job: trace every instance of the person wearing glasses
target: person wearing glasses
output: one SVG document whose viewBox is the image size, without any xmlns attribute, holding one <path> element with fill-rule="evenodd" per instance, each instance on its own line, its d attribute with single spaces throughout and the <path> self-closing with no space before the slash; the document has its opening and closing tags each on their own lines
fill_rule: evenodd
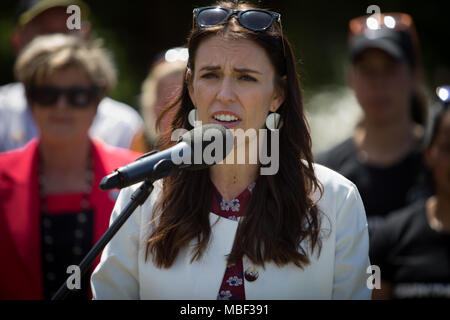
<svg viewBox="0 0 450 320">
<path fill-rule="evenodd" d="M 3 256 L 0 275 L 0 299 L 50 299 L 69 275 L 67 271 L 70 265 L 78 265 L 89 250 L 107 229 L 110 214 L 117 196 L 117 190 L 102 192 L 98 187 L 100 180 L 118 167 L 135 160 L 138 154 L 128 150 L 110 146 L 90 138 L 88 132 L 100 102 L 106 93 L 113 88 L 116 80 L 115 70 L 109 56 L 98 41 L 88 41 L 71 35 L 56 34 L 36 37 L 22 52 L 15 63 L 15 77 L 23 84 L 32 115 L 40 130 L 40 136 L 32 140 L 22 148 L 0 153 L 0 240 Z M 74 298 L 88 298 L 89 288 L 89 278 L 85 276 Z"/>
<path fill-rule="evenodd" d="M 352 137 L 316 157 L 316 161 L 340 173 L 357 185 L 365 206 L 370 232 L 380 223 L 388 213 L 426 197 L 421 178 L 424 166 L 422 159 L 424 126 L 427 120 L 427 109 L 421 85 L 421 69 L 418 40 L 412 19 L 409 15 L 402 13 L 384 13 L 386 14 L 358 17 L 349 22 L 349 47 L 351 64 L 348 73 L 349 83 L 363 112 L 363 117 L 357 126 Z"/>
<path fill-rule="evenodd" d="M 429 171 L 429 183 L 432 191 L 431 196 L 423 201 L 419 201 L 388 216 L 380 228 L 376 228 L 370 240 L 370 255 L 372 263 L 378 265 L 381 270 L 381 289 L 373 289 L 374 299 L 415 299 L 450 298 L 450 152 L 450 110 L 448 100 L 436 113 L 429 131 L 424 155 L 426 164 Z"/>
<path fill-rule="evenodd" d="M 85 39 L 91 37 L 91 25 L 88 19 L 90 9 L 83 1 L 77 0 L 19 0 L 17 5 L 18 13 L 17 26 L 11 34 L 11 46 L 15 54 L 19 55 L 22 50 L 31 40 L 40 35 L 59 33 L 65 33 L 78 36 Z M 38 128 L 27 104 L 23 83 L 15 82 L 0 86 L 0 152 L 22 147 L 33 138 L 39 135 Z M 105 96 L 100 103 L 90 130 L 91 136 L 113 146 L 129 149 L 135 137 L 143 131 L 143 121 L 138 112 L 128 105 Z M 81 19 L 80 29 L 70 30 L 67 25 L 67 21 L 72 14 L 67 13 L 67 8 L 72 5 L 80 7 Z"/>
<path fill-rule="evenodd" d="M 198 122 L 220 124 L 233 131 L 236 139 L 238 131 L 259 130 L 259 139 L 265 133 L 278 148 L 279 168 L 275 174 L 263 174 L 266 165 L 251 162 L 233 163 L 229 157 L 223 162 L 204 170 L 190 171 L 184 170 L 154 183 L 154 190 L 146 202 L 133 213 L 103 251 L 101 261 L 91 277 L 91 285 L 95 299 L 209 299 L 232 300 L 257 299 L 369 299 L 372 291 L 366 286 L 369 265 L 367 224 L 363 205 L 356 187 L 341 175 L 312 162 L 311 144 L 292 47 L 282 33 L 280 14 L 237 2 L 220 2 L 213 6 L 194 9 L 194 25 L 188 40 L 189 59 L 182 90 L 178 100 L 168 107 L 165 112 L 176 111 L 170 127 L 190 129 Z M 136 187 L 132 186 L 121 191 L 111 217 L 114 221 Z M 235 143 L 234 150 L 244 146 L 249 157 L 250 141 Z M 164 137 L 168 147 L 171 136 L 169 131 Z"/>
</svg>

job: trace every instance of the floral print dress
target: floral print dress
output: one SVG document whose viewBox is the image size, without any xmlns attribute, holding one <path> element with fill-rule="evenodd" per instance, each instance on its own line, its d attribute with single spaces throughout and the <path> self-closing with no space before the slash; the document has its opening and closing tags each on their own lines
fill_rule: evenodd
<svg viewBox="0 0 450 320">
<path fill-rule="evenodd" d="M 244 274 L 243 273 L 243 265 L 242 260 L 235 264 L 231 264 L 227 266 L 217 298 L 219 300 L 245 300 Z M 242 216 L 249 199 L 252 191 L 256 183 L 252 183 L 238 196 L 229 202 L 225 201 L 217 189 L 215 187 L 213 198 L 212 209 L 212 213 L 228 219 L 237 221 L 238 217 Z"/>
</svg>

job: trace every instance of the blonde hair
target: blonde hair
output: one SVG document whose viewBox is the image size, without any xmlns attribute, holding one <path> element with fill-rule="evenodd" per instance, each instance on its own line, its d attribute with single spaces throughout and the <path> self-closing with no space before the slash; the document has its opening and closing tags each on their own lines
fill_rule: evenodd
<svg viewBox="0 0 450 320">
<path fill-rule="evenodd" d="M 90 40 L 86 40 L 74 35 L 62 34 L 52 34 L 39 36 L 32 40 L 22 51 L 15 64 L 14 71 L 16 79 L 21 82 L 27 87 L 44 83 L 48 76 L 57 70 L 71 66 L 80 66 L 95 86 L 106 92 L 110 91 L 116 84 L 116 71 L 110 55 L 102 46 L 102 39 Z"/>
<path fill-rule="evenodd" d="M 187 65 L 187 61 L 176 61 L 172 62 L 164 61 L 155 66 L 150 72 L 142 84 L 140 101 L 141 111 L 149 134 L 153 137 L 157 137 L 156 122 L 156 118 L 153 113 L 152 109 L 157 101 L 158 87 L 161 81 L 167 77 L 179 73 L 184 74 Z M 180 90 L 183 84 L 180 83 Z"/>
</svg>

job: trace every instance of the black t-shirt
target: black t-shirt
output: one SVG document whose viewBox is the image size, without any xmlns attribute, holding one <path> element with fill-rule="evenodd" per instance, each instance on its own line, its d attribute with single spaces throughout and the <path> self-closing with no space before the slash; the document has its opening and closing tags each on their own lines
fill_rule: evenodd
<svg viewBox="0 0 450 320">
<path fill-rule="evenodd" d="M 414 298 L 450 298 L 450 233 L 441 233 L 434 230 L 429 226 L 426 216 L 425 201 L 420 201 L 399 211 L 391 213 L 380 226 L 374 229 L 370 238 L 370 254 L 371 264 L 380 266 L 381 278 L 393 283 L 393 298 L 397 299 Z"/>
<path fill-rule="evenodd" d="M 362 198 L 365 208 L 370 231 L 380 223 L 387 214 L 393 211 L 404 207 L 418 200 L 426 198 L 428 195 L 421 181 L 423 176 L 424 168 L 421 147 L 421 143 L 418 143 L 415 149 L 398 162 L 388 167 L 378 167 L 361 161 L 358 157 L 358 152 L 353 142 L 353 138 L 349 138 L 335 147 L 328 151 L 318 155 L 315 160 L 318 163 L 326 166 L 333 170 L 338 172 L 353 182 L 357 187 Z"/>
</svg>

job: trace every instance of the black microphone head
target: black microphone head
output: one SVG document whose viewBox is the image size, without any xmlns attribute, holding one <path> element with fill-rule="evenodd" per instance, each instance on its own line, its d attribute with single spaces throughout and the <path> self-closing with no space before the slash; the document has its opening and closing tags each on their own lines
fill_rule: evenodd
<svg viewBox="0 0 450 320">
<path fill-rule="evenodd" d="M 191 155 L 191 160 L 194 165 L 189 167 L 189 169 L 202 169 L 218 163 L 225 159 L 227 155 L 231 152 L 234 146 L 234 136 L 232 132 L 222 125 L 216 124 L 205 124 L 207 125 L 198 126 L 182 135 L 178 140 L 178 142 L 185 142 L 189 144 L 193 151 Z"/>
<path fill-rule="evenodd" d="M 103 190 L 107 190 L 119 187 L 120 188 L 122 188 L 122 185 L 123 181 L 117 171 L 114 171 L 114 172 L 104 177 L 100 183 L 100 189 Z"/>
</svg>

